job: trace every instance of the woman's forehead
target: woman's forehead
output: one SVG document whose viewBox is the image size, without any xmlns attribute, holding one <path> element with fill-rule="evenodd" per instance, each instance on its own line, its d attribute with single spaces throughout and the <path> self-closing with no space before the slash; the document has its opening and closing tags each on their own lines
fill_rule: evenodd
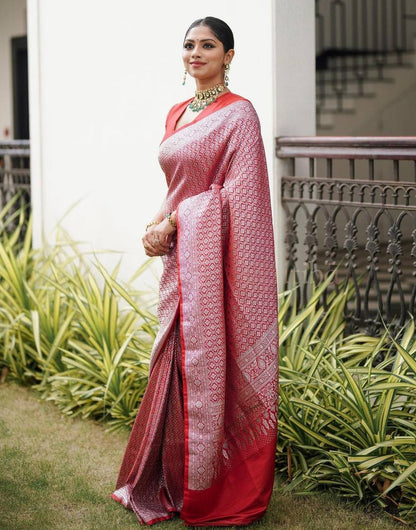
<svg viewBox="0 0 416 530">
<path fill-rule="evenodd" d="M 186 40 L 197 40 L 208 39 L 218 41 L 218 40 L 212 32 L 210 28 L 206 26 L 196 26 L 189 31 L 186 37 Z"/>
</svg>

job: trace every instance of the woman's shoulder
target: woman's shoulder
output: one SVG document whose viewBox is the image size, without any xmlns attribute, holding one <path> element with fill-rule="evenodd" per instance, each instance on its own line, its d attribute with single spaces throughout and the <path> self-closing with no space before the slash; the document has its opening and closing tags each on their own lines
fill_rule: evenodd
<svg viewBox="0 0 416 530">
<path fill-rule="evenodd" d="M 253 121 L 259 121 L 258 115 L 254 106 L 252 102 L 248 99 L 240 95 L 236 94 L 232 94 L 233 97 L 231 102 L 229 103 L 234 105 L 233 112 L 233 116 L 236 121 L 246 120 Z"/>
<path fill-rule="evenodd" d="M 253 119 L 257 121 L 258 117 L 254 107 L 250 100 L 238 94 L 231 92 L 229 92 L 218 98 L 213 107 L 212 111 L 218 111 L 225 110 L 224 118 L 227 123 L 238 122 L 245 119 Z"/>
<path fill-rule="evenodd" d="M 225 94 L 220 96 L 217 100 L 215 104 L 218 109 L 228 107 L 226 106 L 232 105 L 237 103 L 240 104 L 250 104 L 249 100 L 238 94 L 232 92 L 228 92 Z"/>
<path fill-rule="evenodd" d="M 256 113 L 254 106 L 250 99 L 247 98 L 237 94 L 231 93 L 234 97 L 234 101 L 240 103 L 240 106 L 246 110 L 246 111 L 250 111 Z"/>
<path fill-rule="evenodd" d="M 171 129 L 173 130 L 177 121 L 182 113 L 183 113 L 186 107 L 193 98 L 189 99 L 179 103 L 174 104 L 170 109 L 167 114 L 165 122 L 165 130 Z"/>
<path fill-rule="evenodd" d="M 168 112 L 167 117 L 168 118 L 174 115 L 183 111 L 184 109 L 190 102 L 193 98 L 188 98 L 187 100 L 177 103 L 172 106 Z"/>
</svg>

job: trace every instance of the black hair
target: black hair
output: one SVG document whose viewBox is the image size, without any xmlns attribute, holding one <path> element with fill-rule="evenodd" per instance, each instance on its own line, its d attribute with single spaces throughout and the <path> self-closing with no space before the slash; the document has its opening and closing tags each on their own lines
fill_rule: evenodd
<svg viewBox="0 0 416 530">
<path fill-rule="evenodd" d="M 234 37 L 231 29 L 225 22 L 220 19 L 213 17 L 209 16 L 207 17 L 195 20 L 189 27 L 185 35 L 185 40 L 190 30 L 198 26 L 208 26 L 214 35 L 223 45 L 225 53 L 234 48 Z"/>
</svg>

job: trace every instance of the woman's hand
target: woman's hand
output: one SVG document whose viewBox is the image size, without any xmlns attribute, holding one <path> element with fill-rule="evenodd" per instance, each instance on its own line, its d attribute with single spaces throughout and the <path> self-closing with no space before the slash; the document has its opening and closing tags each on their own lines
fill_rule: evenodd
<svg viewBox="0 0 416 530">
<path fill-rule="evenodd" d="M 172 239 L 176 230 L 166 218 L 159 223 L 159 224 L 150 226 L 142 238 L 142 242 L 147 256 L 152 257 L 165 255 L 170 252 Z"/>
</svg>

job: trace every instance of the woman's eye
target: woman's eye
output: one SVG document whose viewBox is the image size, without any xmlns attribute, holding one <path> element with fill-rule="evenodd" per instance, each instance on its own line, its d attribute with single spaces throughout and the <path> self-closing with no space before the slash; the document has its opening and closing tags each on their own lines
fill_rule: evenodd
<svg viewBox="0 0 416 530">
<path fill-rule="evenodd" d="M 186 49 L 190 49 L 192 48 L 192 44 L 190 43 L 185 43 L 184 48 Z"/>
<path fill-rule="evenodd" d="M 211 48 L 215 47 L 213 45 L 209 43 L 205 43 L 204 46 L 204 48 Z"/>
</svg>

